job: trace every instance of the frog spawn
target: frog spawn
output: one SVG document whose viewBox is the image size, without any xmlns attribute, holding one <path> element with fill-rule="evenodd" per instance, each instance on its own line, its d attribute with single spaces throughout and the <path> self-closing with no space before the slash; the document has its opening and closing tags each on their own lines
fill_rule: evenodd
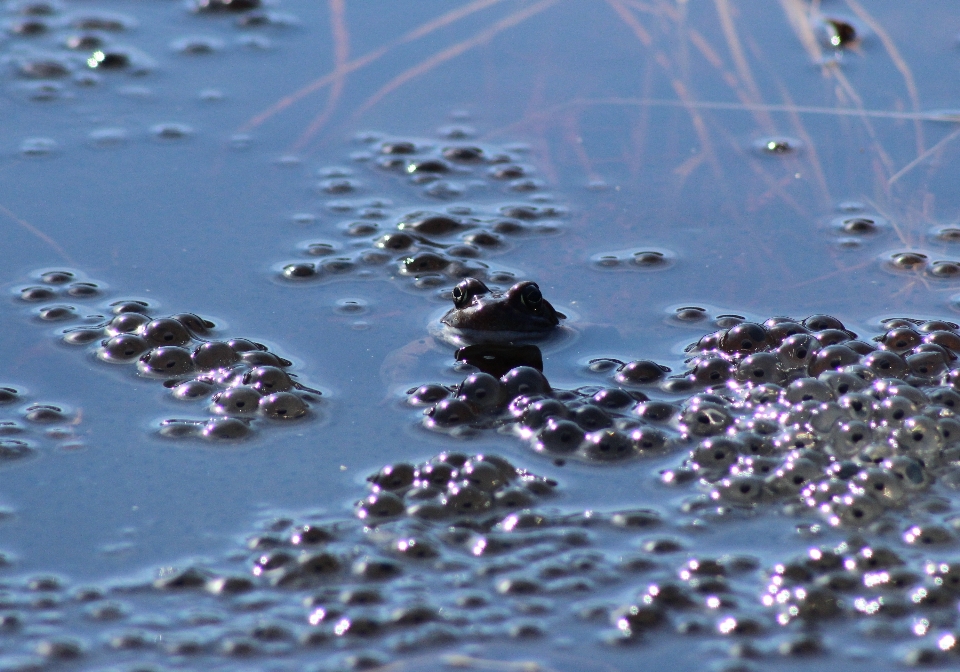
<svg viewBox="0 0 960 672">
<path fill-rule="evenodd" d="M 0 384 L 0 466 L 17 463 L 38 453 L 38 448 L 45 448 L 50 445 L 61 450 L 80 450 L 84 445 L 77 435 L 76 428 L 80 421 L 79 415 L 63 404 L 31 401 L 22 389 L 15 386 Z"/>
<path fill-rule="evenodd" d="M 408 391 L 408 404 L 424 408 L 423 425 L 429 429 L 461 436 L 470 435 L 482 430 L 507 428 L 529 442 L 534 450 L 561 459 L 569 457 L 590 461 L 619 461 L 645 455 L 664 454 L 679 435 L 641 420 L 640 414 L 648 407 L 646 394 L 615 388 L 586 387 L 575 390 L 554 390 L 540 371 L 527 365 L 512 369 L 500 378 L 481 372 L 472 374 L 454 389 L 436 385 L 425 385 Z"/>
<path fill-rule="evenodd" d="M 32 312 L 38 320 L 60 324 L 59 338 L 66 345 L 89 350 L 102 362 L 135 367 L 140 378 L 161 380 L 177 400 L 208 402 L 210 415 L 205 419 L 170 419 L 159 422 L 159 434 L 169 437 L 201 437 L 207 439 L 239 439 L 249 435 L 255 424 L 276 421 L 285 422 L 310 415 L 321 393 L 298 382 L 288 370 L 292 363 L 271 352 L 264 345 L 245 339 L 216 340 L 212 322 L 190 313 L 158 318 L 149 316 L 150 306 L 142 300 L 120 300 L 109 303 L 107 314 L 91 313 L 78 306 L 58 303 L 60 299 L 87 300 L 102 298 L 103 289 L 99 283 L 78 280 L 78 274 L 72 271 L 56 270 L 36 273 L 39 284 L 18 288 L 18 301 L 36 305 Z"/>
<path fill-rule="evenodd" d="M 817 513 L 831 526 L 866 527 L 880 520 L 887 509 L 899 510 L 920 500 L 938 478 L 957 479 L 960 466 L 959 368 L 954 368 L 960 343 L 956 325 L 942 321 L 887 320 L 887 332 L 871 341 L 860 341 L 835 318 L 816 314 L 800 322 L 776 317 L 761 325 L 743 322 L 704 337 L 688 348 L 687 372 L 667 378 L 667 368 L 645 360 L 606 369 L 622 387 L 554 390 L 538 370 L 520 366 L 499 379 L 484 373 L 473 373 L 456 388 L 428 384 L 409 391 L 408 403 L 425 408 L 423 424 L 430 429 L 464 436 L 488 429 L 508 429 L 522 438 L 536 451 L 562 459 L 568 456 L 590 461 L 608 462 L 687 449 L 684 464 L 661 474 L 665 484 L 698 482 L 704 493 L 685 504 L 689 509 L 734 508 L 769 504 Z M 694 393 L 681 403 L 648 398 L 644 390 L 652 395 Z"/>
<path fill-rule="evenodd" d="M 700 586 L 707 574 L 719 571 L 736 575 L 752 571 L 754 564 L 734 559 L 696 563 L 672 557 L 669 542 L 654 537 L 642 551 L 627 551 L 638 533 L 649 534 L 667 525 L 656 511 L 566 513 L 527 508 L 524 501 L 500 498 L 489 508 L 458 508 L 439 522 L 405 510 L 386 516 L 371 515 L 369 501 L 360 502 L 357 518 L 346 520 L 311 517 L 270 518 L 238 549 L 220 561 L 163 568 L 155 580 L 113 580 L 106 586 L 71 586 L 64 577 L 37 575 L 6 581 L 5 623 L 24 633 L 4 654 L 34 653 L 49 661 L 79 659 L 91 664 L 190 662 L 198 666 L 220 659 L 269 656 L 272 669 L 298 669 L 318 655 L 377 656 L 383 660 L 445 644 L 510 639 L 548 638 L 559 632 L 584 629 L 575 619 L 594 620 L 584 599 L 597 592 L 634 592 L 638 575 L 666 581 L 683 571 L 696 575 L 691 586 Z M 421 464 L 391 464 L 368 478 L 371 494 L 394 493 L 416 485 L 418 474 L 436 474 L 439 466 L 476 481 L 496 494 L 521 486 L 537 499 L 544 495 L 532 483 L 553 490 L 549 482 L 492 455 L 442 454 Z M 707 612 L 703 590 L 682 586 L 679 591 L 689 598 L 688 612 Z M 623 600 L 609 594 L 610 606 L 600 608 L 613 614 Z M 592 548 L 598 536 L 609 537 L 602 547 L 617 547 L 610 552 Z M 644 580 L 641 595 L 651 589 Z"/>
<path fill-rule="evenodd" d="M 335 279 L 347 275 L 363 277 L 391 277 L 425 290 L 448 285 L 468 276 L 492 282 L 512 283 L 516 275 L 508 269 L 494 267 L 486 260 L 525 235 L 556 233 L 567 210 L 540 197 L 512 203 L 464 204 L 400 209 L 384 199 L 353 198 L 365 189 L 365 182 L 354 177 L 354 169 L 336 167 L 320 170 L 319 192 L 339 197 L 326 205 L 334 215 L 352 217 L 335 225 L 334 236 L 306 241 L 300 245 L 301 259 L 277 264 L 277 276 L 283 280 L 297 282 Z M 522 157 L 514 151 L 490 146 L 479 147 L 451 141 L 389 140 L 375 134 L 363 138 L 373 149 L 353 154 L 353 161 L 375 165 L 374 179 L 385 174 L 405 175 L 413 186 L 425 186 L 422 194 L 432 200 L 448 200 L 476 190 L 478 196 L 505 189 L 507 193 L 533 192 L 532 168 L 517 162 Z M 450 182 L 451 175 L 465 182 Z"/>
<path fill-rule="evenodd" d="M 956 630 L 958 626 L 957 608 L 960 603 L 960 568 L 951 560 L 936 559 L 942 547 L 950 544 L 953 535 L 937 525 L 927 525 L 925 530 L 918 526 L 908 529 L 901 541 L 902 545 L 927 547 L 930 557 L 918 560 L 916 554 L 881 545 L 871 545 L 858 536 L 834 546 L 811 547 L 806 554 L 773 566 L 766 571 L 767 582 L 760 601 L 775 617 L 779 626 L 812 630 L 830 622 L 834 627 L 853 620 L 861 635 L 896 644 L 903 663 L 912 666 L 946 664 L 955 658 L 957 651 Z"/>
</svg>

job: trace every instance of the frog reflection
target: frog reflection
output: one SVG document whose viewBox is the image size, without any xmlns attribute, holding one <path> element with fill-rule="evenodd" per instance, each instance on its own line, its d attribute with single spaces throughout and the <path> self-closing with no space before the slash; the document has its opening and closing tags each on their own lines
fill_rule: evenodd
<svg viewBox="0 0 960 672">
<path fill-rule="evenodd" d="M 525 281 L 515 284 L 503 293 L 491 291 L 482 281 L 475 278 L 466 278 L 452 290 L 454 305 L 441 319 L 444 339 L 458 344 L 505 343 L 543 339 L 553 334 L 566 316 L 559 312 L 544 298 L 537 284 L 531 281 Z"/>
</svg>

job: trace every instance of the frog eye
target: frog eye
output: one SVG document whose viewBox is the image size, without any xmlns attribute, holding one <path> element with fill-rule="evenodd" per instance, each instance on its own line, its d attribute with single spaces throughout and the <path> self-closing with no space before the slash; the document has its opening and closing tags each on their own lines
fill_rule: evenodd
<svg viewBox="0 0 960 672">
<path fill-rule="evenodd" d="M 456 308 L 461 308 L 465 305 L 467 297 L 466 290 L 460 285 L 458 285 L 453 288 L 452 293 L 454 303 Z"/>
<path fill-rule="evenodd" d="M 531 309 L 535 309 L 539 308 L 543 300 L 542 294 L 539 288 L 536 284 L 531 283 L 523 288 L 521 292 L 521 299 L 524 306 Z"/>
<path fill-rule="evenodd" d="M 455 307 L 459 309 L 467 306 L 474 296 L 481 295 L 490 292 L 485 284 L 475 278 L 466 278 L 455 286 L 452 291 L 452 295 Z"/>
</svg>

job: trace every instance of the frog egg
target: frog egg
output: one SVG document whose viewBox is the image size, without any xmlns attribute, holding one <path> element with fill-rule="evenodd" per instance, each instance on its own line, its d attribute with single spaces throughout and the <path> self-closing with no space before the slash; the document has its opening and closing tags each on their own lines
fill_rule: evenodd
<svg viewBox="0 0 960 672">
<path fill-rule="evenodd" d="M 742 382 L 759 383 L 780 383 L 786 378 L 780 367 L 780 362 L 777 356 L 769 352 L 753 353 L 742 359 L 737 367 L 736 378 Z"/>
<path fill-rule="evenodd" d="M 448 428 L 471 423 L 476 419 L 475 413 L 468 404 L 458 399 L 443 399 L 428 411 L 425 422 L 429 428 Z"/>
<path fill-rule="evenodd" d="M 749 405 L 756 406 L 771 404 L 776 404 L 780 402 L 784 390 L 780 385 L 773 383 L 760 383 L 762 384 L 750 386 L 746 391 L 746 401 Z"/>
<path fill-rule="evenodd" d="M 284 420 L 293 419 L 304 416 L 308 410 L 307 404 L 298 396 L 290 392 L 281 391 L 266 395 L 259 400 L 259 411 L 264 415 L 271 418 Z"/>
<path fill-rule="evenodd" d="M 261 396 L 252 386 L 240 386 L 232 387 L 214 396 L 212 401 L 211 410 L 215 413 L 222 415 L 236 415 L 256 412 L 261 401 Z"/>
<path fill-rule="evenodd" d="M 172 389 L 172 393 L 175 398 L 183 400 L 192 400 L 201 399 L 211 395 L 216 388 L 212 383 L 201 380 L 191 380 L 181 383 Z"/>
<path fill-rule="evenodd" d="M 228 367 L 240 361 L 240 355 L 227 343 L 219 341 L 205 342 L 194 350 L 191 357 L 196 368 L 202 371 L 207 371 L 215 369 Z"/>
<path fill-rule="evenodd" d="M 828 370 L 837 370 L 849 365 L 855 364 L 860 361 L 861 355 L 845 345 L 841 344 L 827 345 L 817 353 L 813 361 L 809 364 L 808 371 L 810 375 L 815 377 Z"/>
<path fill-rule="evenodd" d="M 873 441 L 873 431 L 867 423 L 860 420 L 850 420 L 845 422 L 841 422 L 834 426 L 826 440 L 826 448 L 829 453 L 839 458 L 849 458 L 857 454 Z"/>
<path fill-rule="evenodd" d="M 885 471 L 897 479 L 904 489 L 910 491 L 917 491 L 925 489 L 933 482 L 929 473 L 919 461 L 906 456 L 895 456 L 883 461 L 882 466 Z"/>
<path fill-rule="evenodd" d="M 742 322 L 725 331 L 720 340 L 720 350 L 731 355 L 747 355 L 764 350 L 769 344 L 767 330 L 761 325 L 749 322 Z"/>
<path fill-rule="evenodd" d="M 741 453 L 742 446 L 736 439 L 729 437 L 714 437 L 703 439 L 700 443 L 691 453 L 691 461 L 708 474 L 724 474 L 736 463 Z"/>
<path fill-rule="evenodd" d="M 669 446 L 670 440 L 667 434 L 661 430 L 654 427 L 644 426 L 632 430 L 629 434 L 635 450 L 642 455 L 650 455 L 662 453 Z"/>
<path fill-rule="evenodd" d="M 0 461 L 14 460 L 24 458 L 30 455 L 34 452 L 30 445 L 24 441 L 13 439 L 0 439 Z"/>
<path fill-rule="evenodd" d="M 194 368 L 190 352 L 182 347 L 172 346 L 163 346 L 152 349 L 138 359 L 138 369 L 141 374 L 155 376 L 176 376 L 191 372 Z"/>
<path fill-rule="evenodd" d="M 949 447 L 960 439 L 960 420 L 950 417 L 942 417 L 937 420 L 938 430 L 945 447 Z"/>
<path fill-rule="evenodd" d="M 357 508 L 356 515 L 363 520 L 379 520 L 396 517 L 405 511 L 405 506 L 402 499 L 395 493 L 388 491 L 380 491 L 369 496 L 357 503 Z"/>
<path fill-rule="evenodd" d="M 137 312 L 125 312 L 119 314 L 110 321 L 106 328 L 107 333 L 113 335 L 117 335 L 136 332 L 144 325 L 150 322 L 150 317 Z"/>
<path fill-rule="evenodd" d="M 825 348 L 834 345 L 852 342 L 852 337 L 851 333 L 844 330 L 834 329 L 827 329 L 811 333 L 820 343 Z M 868 350 L 873 351 L 875 347 L 870 346 Z"/>
<path fill-rule="evenodd" d="M 886 506 L 897 506 L 903 502 L 905 497 L 905 492 L 896 476 L 882 469 L 873 467 L 860 472 L 850 481 L 851 492 L 870 495 L 877 501 Z"/>
<path fill-rule="evenodd" d="M 284 279 L 291 280 L 302 280 L 314 278 L 319 275 L 319 268 L 315 264 L 307 262 L 297 262 L 288 264 L 281 269 L 281 274 Z"/>
<path fill-rule="evenodd" d="M 654 383 L 662 379 L 669 369 L 649 360 L 638 360 L 626 364 L 615 374 L 615 379 L 618 383 L 628 385 L 644 385 Z"/>
<path fill-rule="evenodd" d="M 907 364 L 901 356 L 891 351 L 877 351 L 867 355 L 861 360 L 861 364 L 881 376 L 887 378 L 901 378 L 908 370 Z"/>
<path fill-rule="evenodd" d="M 491 412 L 502 405 L 503 390 L 500 380 L 487 373 L 479 372 L 470 375 L 461 383 L 457 390 L 457 398 L 471 405 L 481 412 Z"/>
<path fill-rule="evenodd" d="M 541 399 L 526 406 L 521 417 L 521 424 L 525 427 L 535 430 L 541 428 L 550 418 L 565 419 L 568 415 L 568 411 L 565 405 L 556 399 Z"/>
<path fill-rule="evenodd" d="M 810 334 L 796 334 L 786 338 L 777 349 L 777 356 L 783 369 L 787 371 L 808 367 L 822 347 L 818 341 Z"/>
<path fill-rule="evenodd" d="M 824 472 L 811 460 L 804 458 L 798 458 L 784 462 L 783 466 L 766 479 L 767 483 L 777 495 L 792 495 L 797 494 L 810 482 L 819 479 Z"/>
<path fill-rule="evenodd" d="M 846 412 L 837 402 L 828 402 L 816 405 L 812 410 L 809 425 L 811 429 L 820 434 L 825 434 L 830 432 L 837 422 L 842 421 L 847 419 Z"/>
<path fill-rule="evenodd" d="M 908 418 L 917 414 L 918 410 L 917 406 L 913 402 L 902 396 L 893 396 L 881 401 L 877 407 L 873 415 L 872 421 L 875 426 L 896 429 L 903 425 L 904 421 Z"/>
<path fill-rule="evenodd" d="M 547 420 L 545 425 L 537 432 L 532 441 L 533 450 L 554 454 L 569 454 L 576 450 L 584 440 L 585 432 L 575 422 L 552 417 Z"/>
<path fill-rule="evenodd" d="M 681 413 L 679 408 L 673 404 L 660 401 L 645 401 L 638 404 L 634 410 L 637 417 L 647 422 L 660 423 L 669 423 Z"/>
<path fill-rule="evenodd" d="M 901 426 L 894 431 L 892 439 L 898 449 L 903 452 L 907 452 L 929 464 L 933 463 L 937 458 L 943 445 L 943 438 L 938 430 L 938 426 L 936 421 L 924 416 L 914 416 L 906 419 Z"/>
<path fill-rule="evenodd" d="M 634 638 L 639 636 L 644 632 L 661 626 L 667 622 L 667 616 L 664 610 L 659 605 L 642 604 L 621 607 L 611 612 L 610 621 L 617 630 L 620 637 L 627 638 Z"/>
<path fill-rule="evenodd" d="M 792 427 L 778 434 L 774 439 L 774 444 L 780 452 L 792 451 L 796 450 L 819 449 L 822 447 L 822 440 L 813 432 L 803 427 Z"/>
<path fill-rule="evenodd" d="M 131 334 L 121 334 L 108 339 L 98 350 L 97 355 L 99 359 L 112 363 L 129 363 L 136 360 L 151 347 L 142 337 Z"/>
<path fill-rule="evenodd" d="M 61 408 L 56 406 L 43 404 L 32 404 L 26 410 L 24 417 L 27 421 L 36 423 L 49 424 L 66 422 L 68 418 Z"/>
<path fill-rule="evenodd" d="M 734 378 L 735 368 L 732 363 L 720 357 L 704 357 L 697 362 L 691 374 L 693 381 L 698 385 L 710 386 L 722 384 Z"/>
<path fill-rule="evenodd" d="M 416 475 L 416 483 L 445 488 L 448 482 L 456 478 L 458 472 L 453 466 L 440 462 L 438 463 L 430 463 L 419 466 Z"/>
<path fill-rule="evenodd" d="M 943 354 L 933 351 L 925 351 L 914 354 L 910 354 L 906 356 L 905 361 L 910 371 L 910 373 L 922 379 L 933 379 L 938 378 L 949 369 L 948 365 Z"/>
<path fill-rule="evenodd" d="M 819 402 L 823 402 L 834 401 L 833 393 L 829 386 L 815 378 L 809 377 L 794 380 L 786 389 L 784 395 L 784 399 L 793 404 L 801 402 L 813 400 Z"/>
<path fill-rule="evenodd" d="M 499 469 L 489 462 L 472 460 L 466 463 L 460 471 L 460 477 L 463 483 L 468 484 L 479 489 L 484 492 L 492 493 L 505 485 L 505 482 Z"/>
<path fill-rule="evenodd" d="M 47 321 L 63 321 L 76 318 L 77 314 L 74 306 L 62 305 L 56 305 L 54 306 L 46 306 L 41 308 L 36 312 L 39 319 Z"/>
<path fill-rule="evenodd" d="M 103 329 L 76 328 L 65 332 L 62 339 L 64 343 L 71 345 L 85 345 L 102 338 L 103 334 Z"/>
<path fill-rule="evenodd" d="M 489 494 L 472 485 L 457 484 L 449 488 L 441 500 L 444 507 L 453 513 L 459 515 L 480 513 L 490 508 L 492 504 L 492 499 Z"/>
<path fill-rule="evenodd" d="M 882 336 L 878 339 L 881 349 L 900 354 L 910 351 L 922 342 L 922 335 L 911 326 L 907 326 L 897 327 L 889 330 Z"/>
<path fill-rule="evenodd" d="M 532 367 L 521 366 L 510 370 L 500 379 L 507 399 L 514 399 L 521 395 L 528 395 L 550 394 L 551 390 L 549 383 L 540 371 Z"/>
<path fill-rule="evenodd" d="M 630 437 L 615 429 L 604 429 L 586 434 L 578 452 L 587 459 L 599 461 L 614 461 L 627 459 L 637 455 Z"/>
<path fill-rule="evenodd" d="M 243 384 L 252 386 L 259 394 L 268 395 L 274 393 L 290 391 L 294 386 L 292 379 L 286 372 L 279 368 L 274 366 L 259 366 L 246 373 L 243 377 Z"/>
<path fill-rule="evenodd" d="M 716 489 L 709 493 L 712 499 L 723 501 L 738 505 L 751 505 L 759 503 L 763 499 L 764 489 L 764 482 L 760 477 L 746 475 L 723 479 L 718 483 Z"/>
<path fill-rule="evenodd" d="M 851 419 L 868 422 L 873 420 L 874 416 L 879 411 L 879 404 L 875 398 L 867 394 L 861 393 L 848 393 L 841 396 L 838 400 L 838 404 L 844 409 L 846 413 Z"/>
<path fill-rule="evenodd" d="M 895 452 L 894 448 L 887 442 L 875 442 L 865 446 L 855 458 L 856 461 L 867 466 L 880 464 L 885 460 L 894 456 Z"/>
<path fill-rule="evenodd" d="M 904 533 L 903 538 L 904 542 L 910 545 L 919 546 L 939 546 L 949 544 L 954 542 L 954 537 L 948 530 L 940 526 L 934 525 L 929 525 L 921 526 L 917 525 L 910 528 Z M 955 608 L 955 598 L 952 596 L 946 596 L 950 607 Z"/>
<path fill-rule="evenodd" d="M 595 431 L 608 428 L 613 426 L 614 422 L 610 415 L 605 411 L 597 406 L 592 404 L 585 404 L 575 408 L 569 418 L 586 431 Z"/>
<path fill-rule="evenodd" d="M 713 436 L 724 433 L 727 428 L 733 424 L 733 418 L 725 407 L 715 403 L 707 402 L 685 408 L 680 419 L 681 427 L 687 431 L 690 435 L 698 437 Z"/>
<path fill-rule="evenodd" d="M 816 482 L 811 481 L 801 490 L 800 495 L 803 502 L 811 508 L 815 508 L 832 501 L 834 497 L 841 497 L 850 493 L 850 489 L 849 485 L 846 481 L 835 478 L 828 479 Z"/>
<path fill-rule="evenodd" d="M 863 494 L 849 494 L 838 498 L 821 509 L 827 516 L 828 522 L 834 526 L 859 527 L 868 525 L 878 518 L 883 512 L 883 506 L 870 496 Z"/>
<path fill-rule="evenodd" d="M 175 319 L 167 318 L 161 318 L 143 325 L 138 332 L 147 342 L 154 346 L 183 346 L 191 340 L 190 334 L 184 326 Z"/>
<path fill-rule="evenodd" d="M 34 287 L 28 287 L 20 290 L 19 299 L 26 302 L 35 302 L 48 301 L 54 299 L 57 295 L 55 291 L 47 287 L 38 286 Z"/>
<path fill-rule="evenodd" d="M 72 272 L 63 270 L 47 271 L 40 275 L 40 280 L 44 283 L 52 285 L 62 285 L 70 282 L 74 280 L 76 276 Z"/>
<path fill-rule="evenodd" d="M 243 438 L 250 434 L 251 428 L 247 423 L 237 418 L 229 417 L 212 418 L 202 427 L 201 434 L 204 438 L 216 440 L 235 440 Z"/>
<path fill-rule="evenodd" d="M 826 385 L 830 388 L 836 399 L 849 393 L 858 392 L 864 390 L 867 386 L 867 382 L 851 374 L 840 371 L 831 370 L 823 372 L 817 376 L 818 380 Z"/>
</svg>

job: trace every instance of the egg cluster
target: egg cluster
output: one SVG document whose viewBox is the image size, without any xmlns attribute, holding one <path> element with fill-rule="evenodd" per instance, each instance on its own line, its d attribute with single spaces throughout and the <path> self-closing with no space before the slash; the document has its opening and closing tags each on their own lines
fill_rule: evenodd
<svg viewBox="0 0 960 672">
<path fill-rule="evenodd" d="M 705 336 L 687 349 L 686 371 L 667 377 L 668 368 L 641 359 L 610 370 L 619 388 L 552 390 L 544 375 L 530 367 L 517 367 L 499 379 L 484 373 L 472 373 L 455 389 L 430 384 L 411 391 L 409 402 L 426 407 L 424 423 L 428 428 L 467 433 L 487 428 L 509 427 L 539 452 L 606 461 L 655 454 L 683 447 L 687 452 L 683 465 L 662 475 L 666 482 L 698 481 L 708 492 L 708 501 L 746 507 L 761 503 L 801 504 L 819 512 L 832 525 L 868 526 L 887 509 L 905 506 L 940 475 L 951 474 L 960 466 L 960 394 L 956 389 L 960 368 L 954 368 L 960 343 L 956 325 L 942 321 L 887 320 L 885 333 L 870 341 L 859 340 L 835 318 L 818 315 L 799 321 L 776 317 L 762 324 L 744 322 Z M 684 401 L 670 401 L 668 397 L 683 394 Z"/>
<path fill-rule="evenodd" d="M 472 202 L 440 207 L 402 209 L 383 199 L 347 199 L 364 191 L 364 183 L 348 168 L 323 168 L 317 188 L 321 193 L 337 196 L 326 208 L 346 219 L 335 225 L 339 235 L 333 239 L 304 241 L 300 246 L 301 260 L 284 262 L 277 266 L 278 277 L 292 282 L 324 280 L 345 276 L 372 277 L 384 274 L 409 281 L 414 287 L 428 289 L 451 284 L 465 277 L 507 283 L 515 280 L 515 272 L 492 267 L 486 258 L 508 248 L 511 242 L 532 234 L 557 233 L 567 209 L 536 197 L 525 202 L 477 204 L 477 199 L 488 200 L 491 194 L 533 192 L 543 185 L 531 176 L 533 168 L 517 162 L 523 157 L 505 148 L 464 144 L 462 140 L 444 141 L 366 139 L 376 149 L 353 155 L 354 160 L 373 164 L 389 174 L 406 177 L 413 186 L 423 186 L 422 195 L 433 201 L 456 199 L 469 195 Z"/>
<path fill-rule="evenodd" d="M 60 303 L 62 299 L 85 300 L 100 298 L 105 291 L 98 283 L 79 280 L 74 272 L 59 270 L 37 273 L 39 283 L 18 289 L 18 301 L 36 305 L 32 313 L 37 320 L 62 325 L 58 333 L 63 344 L 91 351 L 98 360 L 110 364 L 135 366 L 139 378 L 160 380 L 176 399 L 207 403 L 210 416 L 203 419 L 168 419 L 159 424 L 160 435 L 174 437 L 196 436 L 211 439 L 238 439 L 248 435 L 257 422 L 288 421 L 314 414 L 310 407 L 319 401 L 320 392 L 303 385 L 288 371 L 291 362 L 271 352 L 262 344 L 242 338 L 222 339 L 216 337 L 214 323 L 191 313 L 182 313 L 167 317 L 153 318 L 149 304 L 141 300 L 111 301 L 105 314 L 87 312 L 76 305 Z"/>
</svg>

